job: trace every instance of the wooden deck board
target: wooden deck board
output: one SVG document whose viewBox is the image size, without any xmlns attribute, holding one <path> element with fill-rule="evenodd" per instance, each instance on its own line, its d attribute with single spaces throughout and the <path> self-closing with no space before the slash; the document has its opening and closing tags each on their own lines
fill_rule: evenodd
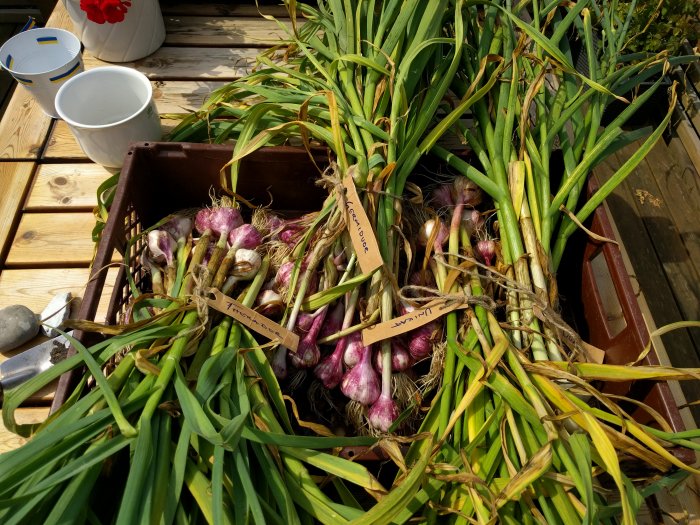
<svg viewBox="0 0 700 525">
<path fill-rule="evenodd" d="M 286 32 L 274 21 L 260 18 L 223 17 L 181 16 L 169 16 L 164 16 L 166 28 L 165 45 L 192 46 L 229 47 L 260 47 L 265 48 L 279 44 L 281 40 L 288 38 Z M 282 22 L 291 29 L 291 21 Z"/>
<path fill-rule="evenodd" d="M 4 117 L 0 122 L 0 160 L 27 159 L 34 159 L 38 157 L 50 127 L 52 119 L 44 113 L 26 89 L 18 87 L 14 92 L 7 107 Z"/>
<path fill-rule="evenodd" d="M 251 3 L 222 3 L 168 2 L 162 3 L 161 8 L 164 16 L 185 15 L 189 15 L 195 13 L 199 16 L 210 17 L 229 17 L 234 16 L 259 18 L 261 14 L 274 16 L 278 18 L 285 18 L 289 16 L 286 7 L 279 2 L 271 2 L 269 0 L 258 2 L 258 6 Z"/>
<path fill-rule="evenodd" d="M 50 134 L 45 152 L 42 158 L 45 161 L 67 161 L 71 162 L 83 160 L 89 160 L 76 141 L 72 133 L 66 124 L 62 121 L 58 121 Z M 172 130 L 177 123 L 174 121 L 161 121 L 164 136 Z"/>
<path fill-rule="evenodd" d="M 660 142 L 654 149 L 653 154 L 642 162 L 635 172 L 635 177 L 627 178 L 627 187 L 635 198 L 636 212 L 640 216 L 653 243 L 680 311 L 684 319 L 700 319 L 700 275 L 686 244 L 681 232 L 693 234 L 698 222 L 687 213 L 700 204 L 698 191 L 700 184 L 694 171 L 685 173 L 670 157 L 670 152 L 664 143 Z M 617 155 L 617 163 L 621 164 L 642 143 L 635 143 L 625 151 Z M 696 345 L 700 348 L 700 340 L 696 340 Z M 662 159 L 669 159 L 665 164 Z"/>
<path fill-rule="evenodd" d="M 255 64 L 255 59 L 261 50 L 253 48 L 233 48 L 199 47 L 184 48 L 178 47 L 162 47 L 150 56 L 134 62 L 120 64 L 127 67 L 132 67 L 153 80 L 197 80 L 212 79 L 232 81 L 250 72 Z M 85 52 L 83 56 L 86 69 L 107 65 L 109 64 L 100 60 Z"/>
<path fill-rule="evenodd" d="M 35 164 L 28 162 L 1 162 L 0 167 L 0 272 L 6 256 L 5 252 L 14 230 L 19 220 L 19 212 L 29 188 Z"/>
<path fill-rule="evenodd" d="M 82 298 L 86 286 L 90 275 L 90 268 L 33 268 L 29 269 L 7 269 L 0 274 L 0 308 L 15 304 L 22 304 L 39 314 L 54 296 L 59 293 L 69 292 L 76 298 Z M 104 320 L 111 293 L 117 272 L 117 267 L 106 269 L 107 273 L 103 296 L 98 309 L 96 320 L 100 321 Z M 75 306 L 71 306 L 73 312 L 77 313 L 80 301 L 76 299 Z"/>
<path fill-rule="evenodd" d="M 40 423 L 48 416 L 49 410 L 49 406 L 43 407 L 29 407 L 18 410 L 15 413 L 16 421 L 22 424 Z M 27 440 L 7 431 L 0 417 L 0 453 L 9 451 L 17 448 L 27 441 Z"/>
<path fill-rule="evenodd" d="M 6 261 L 6 267 L 11 268 L 23 267 L 76 266 L 88 266 L 93 258 L 94 245 L 91 239 L 91 232 L 95 223 L 92 213 L 86 212 L 74 212 L 55 214 L 33 213 L 23 213 L 16 234 Z"/>
<path fill-rule="evenodd" d="M 100 165 L 92 164 L 44 164 L 39 167 L 24 211 L 46 211 L 50 209 L 59 211 L 80 209 L 89 211 L 97 204 L 96 191 L 100 184 L 113 174 Z"/>
</svg>

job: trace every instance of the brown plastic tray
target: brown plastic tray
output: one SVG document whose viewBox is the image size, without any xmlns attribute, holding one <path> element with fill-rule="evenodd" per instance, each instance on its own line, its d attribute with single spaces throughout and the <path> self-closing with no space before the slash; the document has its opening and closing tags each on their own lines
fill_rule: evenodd
<svg viewBox="0 0 700 525">
<path fill-rule="evenodd" d="M 131 147 L 122 170 L 108 221 L 98 248 L 92 271 L 79 314 L 80 319 L 94 319 L 106 276 L 104 269 L 111 260 L 115 249 L 123 253 L 128 239 L 170 213 L 183 209 L 208 205 L 211 188 L 220 189 L 220 170 L 232 157 L 232 146 L 180 143 L 140 143 Z M 569 279 L 574 283 L 581 275 L 580 287 L 573 295 L 580 295 L 578 327 L 586 333 L 588 341 L 606 351 L 606 362 L 620 364 L 634 361 L 647 343 L 648 334 L 618 247 L 613 244 L 596 242 L 582 236 L 573 263 L 562 265 L 575 269 Z M 328 164 L 328 154 L 323 150 L 315 150 L 313 161 L 304 149 L 290 147 L 262 148 L 242 161 L 237 192 L 256 205 L 274 204 L 274 210 L 297 215 L 317 208 L 326 194 L 313 183 L 322 167 Z M 603 390 L 625 395 L 644 402 L 660 413 L 675 431 L 685 430 L 668 385 L 664 382 L 638 381 L 629 383 L 603 385 Z M 106 318 L 107 323 L 116 322 L 130 295 L 123 266 L 118 273 Z M 65 400 L 78 380 L 78 372 L 61 376 L 52 409 L 58 408 Z M 613 238 L 613 231 L 603 208 L 598 208 L 590 228 L 603 237 Z M 135 257 L 142 247 L 138 244 L 133 247 L 131 273 L 138 284 L 145 275 Z M 677 447 L 673 452 L 683 462 L 694 463 L 694 452 Z M 642 423 L 652 423 L 647 413 L 637 409 L 633 415 Z M 647 364 L 659 364 L 654 350 L 643 361 Z"/>
</svg>

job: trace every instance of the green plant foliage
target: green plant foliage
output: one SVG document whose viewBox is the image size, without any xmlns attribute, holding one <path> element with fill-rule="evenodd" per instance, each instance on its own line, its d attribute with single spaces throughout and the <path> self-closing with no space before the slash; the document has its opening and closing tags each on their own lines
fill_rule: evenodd
<svg viewBox="0 0 700 525">
<path fill-rule="evenodd" d="M 657 53 L 667 49 L 671 55 L 678 54 L 685 40 L 689 41 L 691 46 L 696 46 L 700 35 L 700 2 L 696 0 L 638 0 L 636 4 L 633 18 L 630 25 L 629 38 L 626 48 L 630 52 L 644 52 Z M 624 17 L 633 1 L 619 1 L 617 12 Z"/>
</svg>

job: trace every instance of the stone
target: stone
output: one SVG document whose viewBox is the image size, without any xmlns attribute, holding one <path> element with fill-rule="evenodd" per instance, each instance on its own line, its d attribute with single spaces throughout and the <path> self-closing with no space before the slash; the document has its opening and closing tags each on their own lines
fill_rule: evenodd
<svg viewBox="0 0 700 525">
<path fill-rule="evenodd" d="M 42 312 L 40 317 L 42 321 L 41 329 L 48 337 L 52 338 L 60 335 L 56 328 L 61 328 L 64 323 L 70 314 L 70 303 L 73 297 L 69 291 L 64 293 L 60 293 L 54 296 L 47 306 Z"/>
<path fill-rule="evenodd" d="M 25 343 L 30 340 L 38 334 L 40 327 L 39 321 L 34 313 L 27 307 L 20 305 L 13 305 L 0 310 L 0 352 L 11 350 Z"/>
</svg>

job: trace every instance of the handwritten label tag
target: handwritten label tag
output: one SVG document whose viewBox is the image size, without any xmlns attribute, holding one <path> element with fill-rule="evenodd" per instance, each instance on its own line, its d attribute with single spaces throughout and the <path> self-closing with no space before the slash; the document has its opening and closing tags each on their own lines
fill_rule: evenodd
<svg viewBox="0 0 700 525">
<path fill-rule="evenodd" d="M 235 319 L 247 327 L 256 332 L 271 340 L 277 340 L 284 346 L 293 351 L 297 350 L 299 342 L 299 336 L 284 327 L 249 308 L 237 301 L 225 295 L 217 289 L 211 289 L 210 293 L 214 295 L 215 299 L 207 298 L 207 303 L 213 308 Z"/>
<path fill-rule="evenodd" d="M 454 310 L 468 307 L 466 303 L 447 298 L 441 298 L 433 301 L 418 309 L 386 322 L 379 323 L 362 330 L 362 340 L 364 345 L 368 346 L 376 342 L 399 335 L 420 327 Z"/>
<path fill-rule="evenodd" d="M 342 199 L 346 213 L 346 221 L 351 240 L 358 258 L 358 262 L 363 273 L 368 274 L 373 272 L 384 264 L 380 253 L 378 244 L 373 232 L 371 225 L 363 207 L 355 186 L 353 179 L 350 175 L 346 175 L 341 182 L 346 191 Z"/>
</svg>

